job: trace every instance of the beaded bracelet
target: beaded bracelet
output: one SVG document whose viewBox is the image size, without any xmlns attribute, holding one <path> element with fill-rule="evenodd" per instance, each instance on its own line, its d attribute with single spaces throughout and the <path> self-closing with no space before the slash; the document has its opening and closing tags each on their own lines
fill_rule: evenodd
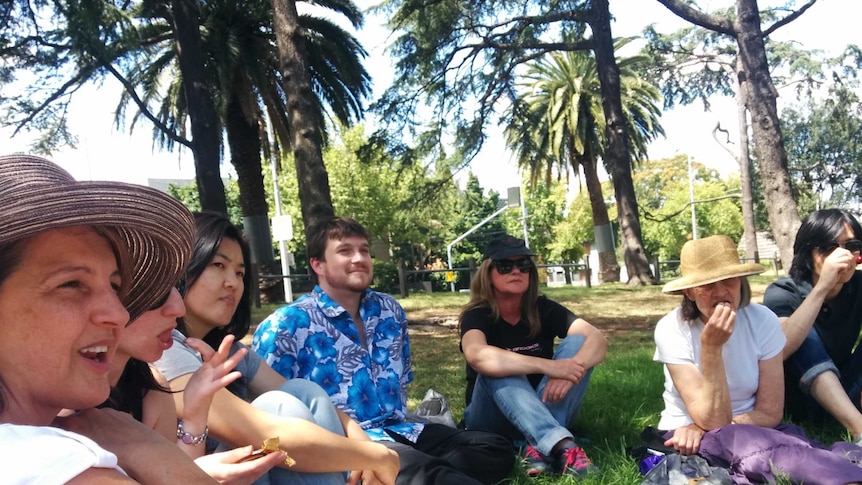
<svg viewBox="0 0 862 485">
<path fill-rule="evenodd" d="M 183 429 L 183 420 L 179 418 L 177 428 L 177 438 L 181 440 L 184 444 L 196 446 L 205 441 L 208 435 L 208 424 L 205 429 L 201 434 L 196 436 L 191 434 L 187 432 Z"/>
</svg>

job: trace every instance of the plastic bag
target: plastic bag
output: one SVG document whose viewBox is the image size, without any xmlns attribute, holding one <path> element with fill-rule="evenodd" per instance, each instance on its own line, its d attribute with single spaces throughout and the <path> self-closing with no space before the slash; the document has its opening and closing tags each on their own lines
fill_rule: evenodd
<svg viewBox="0 0 862 485">
<path fill-rule="evenodd" d="M 718 467 L 712 467 L 701 457 L 697 455 L 691 455 L 683 456 L 677 453 L 668 454 L 645 475 L 641 485 L 688 485 L 694 483 L 701 485 L 732 485 L 728 470 Z"/>
<path fill-rule="evenodd" d="M 441 394 L 433 389 L 429 389 L 415 412 L 409 412 L 407 417 L 409 421 L 432 423 L 442 424 L 453 428 L 457 427 L 446 398 Z"/>
</svg>

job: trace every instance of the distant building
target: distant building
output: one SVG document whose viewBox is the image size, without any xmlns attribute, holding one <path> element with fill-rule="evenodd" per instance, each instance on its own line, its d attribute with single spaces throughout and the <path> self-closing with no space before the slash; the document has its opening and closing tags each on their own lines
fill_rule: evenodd
<svg viewBox="0 0 862 485">
<path fill-rule="evenodd" d="M 173 179 L 151 178 L 147 178 L 147 185 L 150 187 L 155 188 L 163 192 L 167 193 L 169 185 L 181 186 L 185 186 L 196 181 L 193 179 Z"/>
<path fill-rule="evenodd" d="M 772 238 L 771 234 L 767 231 L 757 231 L 756 236 L 757 248 L 758 254 L 761 259 L 773 259 L 778 258 L 780 252 L 777 245 Z M 747 254 L 744 237 L 738 245 L 738 249 L 742 255 Z"/>
</svg>

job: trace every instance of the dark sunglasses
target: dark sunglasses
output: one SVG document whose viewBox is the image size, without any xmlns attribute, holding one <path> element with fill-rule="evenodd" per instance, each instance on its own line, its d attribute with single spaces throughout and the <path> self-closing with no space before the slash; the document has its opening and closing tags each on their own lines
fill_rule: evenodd
<svg viewBox="0 0 862 485">
<path fill-rule="evenodd" d="M 821 250 L 825 253 L 829 253 L 835 250 L 836 248 L 841 247 L 852 253 L 862 253 L 862 241 L 855 239 L 851 239 L 843 242 L 836 242 L 825 246 L 821 246 Z"/>
<path fill-rule="evenodd" d="M 508 259 L 500 260 L 493 260 L 492 264 L 499 274 L 509 274 L 515 266 L 522 273 L 527 273 L 536 266 L 530 258 L 522 258 L 524 259 L 512 260 Z"/>
</svg>

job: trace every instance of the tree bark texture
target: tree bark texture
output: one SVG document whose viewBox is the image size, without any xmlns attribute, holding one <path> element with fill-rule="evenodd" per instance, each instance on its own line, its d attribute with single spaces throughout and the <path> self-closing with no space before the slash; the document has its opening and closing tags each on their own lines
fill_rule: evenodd
<svg viewBox="0 0 862 485">
<path fill-rule="evenodd" d="M 740 149 L 737 156 L 740 169 L 741 199 L 743 222 L 743 237 L 746 249 L 746 258 L 759 263 L 760 259 L 757 243 L 756 228 L 754 217 L 753 194 L 751 176 L 751 163 L 749 147 L 748 128 L 749 130 L 747 103 L 747 84 L 743 80 L 744 76 L 740 76 L 741 68 L 741 62 L 738 56 L 736 61 L 737 71 L 737 106 Z"/>
<path fill-rule="evenodd" d="M 195 163 L 196 181 L 202 209 L 227 214 L 227 207 L 224 187 L 220 174 L 221 133 L 217 110 L 207 85 L 210 80 L 207 78 L 199 24 L 199 13 L 193 0 L 172 0 L 172 18 L 179 65 L 182 72 L 183 87 L 188 107 L 192 136 L 191 144 Z"/>
<path fill-rule="evenodd" d="M 622 109 L 619 69 L 616 63 L 611 32 L 608 0 L 591 0 L 591 11 L 590 26 L 593 33 L 594 50 L 601 90 L 603 111 L 606 118 L 606 133 L 608 144 L 606 155 L 612 178 L 617 205 L 621 236 L 628 276 L 628 285 L 655 284 L 643 244 L 638 208 L 631 171 L 630 152 L 625 127 L 626 122 Z"/>
<path fill-rule="evenodd" d="M 601 183 L 598 176 L 595 157 L 590 154 L 586 154 L 578 161 L 584 173 L 584 177 L 591 205 L 595 238 L 599 259 L 599 282 L 608 282 L 619 281 L 620 271 L 613 245 L 604 244 L 605 240 L 602 233 L 609 224 L 609 218 L 602 191 Z"/>
<path fill-rule="evenodd" d="M 236 172 L 239 189 L 239 201 L 244 219 L 249 220 L 255 228 L 245 227 L 252 252 L 252 262 L 256 263 L 273 260 L 272 239 L 269 227 L 268 210 L 261 158 L 261 135 L 254 114 L 245 112 L 237 95 L 232 94 L 227 107 L 225 125 L 232 164 Z"/>
<path fill-rule="evenodd" d="M 800 221 L 797 205 L 792 195 L 786 150 L 782 142 L 776 103 L 777 93 L 769 73 L 758 8 L 756 0 L 737 0 L 737 16 L 734 23 L 742 68 L 739 72 L 740 82 L 746 84 L 746 99 L 751 118 L 751 123 L 760 176 L 771 229 L 785 268 L 789 268 L 793 255 L 793 244 Z"/>
<path fill-rule="evenodd" d="M 287 98 L 287 109 L 291 140 L 298 182 L 299 194 L 303 221 L 306 228 L 334 216 L 327 171 L 322 158 L 322 138 L 320 130 L 319 112 L 316 104 L 306 60 L 305 40 L 301 34 L 296 7 L 294 0 L 271 0 L 273 11 L 273 18 L 280 60 L 280 67 L 283 79 L 283 88 Z"/>
</svg>

